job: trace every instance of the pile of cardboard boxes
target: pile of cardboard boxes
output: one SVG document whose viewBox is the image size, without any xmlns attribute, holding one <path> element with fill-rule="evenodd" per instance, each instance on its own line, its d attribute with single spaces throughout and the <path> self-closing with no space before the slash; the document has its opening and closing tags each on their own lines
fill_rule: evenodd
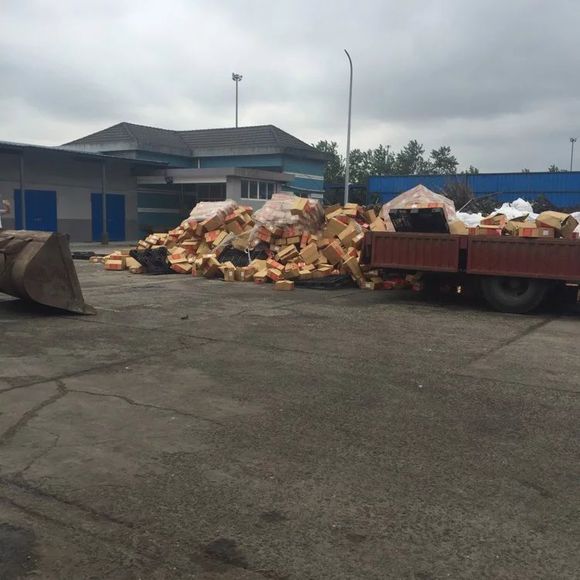
<svg viewBox="0 0 580 580">
<path fill-rule="evenodd" d="M 457 219 L 449 224 L 450 232 L 454 234 L 485 236 L 509 236 L 533 238 L 563 238 L 572 239 L 578 237 L 576 230 L 579 222 L 570 214 L 552 211 L 541 212 L 534 220 L 525 214 L 515 219 L 508 219 L 506 215 L 496 212 L 482 219 L 478 226 L 469 228 Z"/>
<path fill-rule="evenodd" d="M 383 282 L 377 272 L 368 271 L 359 263 L 365 230 L 386 231 L 385 223 L 372 209 L 366 210 L 357 204 L 337 205 L 323 209 L 320 202 L 287 194 L 276 194 L 254 216 L 251 208 L 238 206 L 233 202 L 214 202 L 217 207 L 211 208 L 211 202 L 206 202 L 199 222 L 198 205 L 180 226 L 166 233 L 155 233 L 140 241 L 137 248 L 142 250 L 166 248 L 168 252 L 167 260 L 171 269 L 177 273 L 210 278 L 221 278 L 229 282 L 273 283 L 276 290 L 292 290 L 296 280 L 306 280 L 348 273 L 362 288 L 381 289 Z M 143 273 L 144 269 L 139 262 L 124 252 L 115 252 L 103 259 L 106 270 L 128 270 L 134 273 Z M 227 247 L 247 252 L 255 248 L 265 249 L 266 259 L 253 259 L 245 266 L 236 266 L 231 261 L 220 262 L 220 256 Z"/>
</svg>

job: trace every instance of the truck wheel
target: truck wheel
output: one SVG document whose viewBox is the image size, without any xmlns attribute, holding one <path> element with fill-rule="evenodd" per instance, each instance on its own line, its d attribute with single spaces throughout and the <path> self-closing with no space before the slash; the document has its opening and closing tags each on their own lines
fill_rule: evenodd
<svg viewBox="0 0 580 580">
<path fill-rule="evenodd" d="M 529 312 L 538 307 L 545 297 L 548 287 L 547 281 L 534 279 L 503 277 L 483 277 L 481 281 L 482 292 L 486 300 L 493 308 L 502 312 L 522 314 Z"/>
</svg>

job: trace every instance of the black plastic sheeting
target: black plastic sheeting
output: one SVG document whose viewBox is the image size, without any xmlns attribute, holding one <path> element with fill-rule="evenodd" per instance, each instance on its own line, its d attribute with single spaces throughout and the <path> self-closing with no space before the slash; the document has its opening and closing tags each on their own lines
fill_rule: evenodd
<svg viewBox="0 0 580 580">
<path fill-rule="evenodd" d="M 335 275 L 333 276 L 326 276 L 326 277 L 294 281 L 296 286 L 312 289 L 331 290 L 357 286 L 349 275 Z"/>
<path fill-rule="evenodd" d="M 253 259 L 259 259 L 264 260 L 268 258 L 268 254 L 258 246 L 256 249 L 248 251 L 249 253 L 230 247 L 223 250 L 218 259 L 220 263 L 231 262 L 237 267 L 246 267 Z"/>
<path fill-rule="evenodd" d="M 448 225 L 443 208 L 439 207 L 435 208 L 390 209 L 389 216 L 394 226 L 396 232 L 442 233 L 449 233 Z"/>
<path fill-rule="evenodd" d="M 91 251 L 72 251 L 71 254 L 73 260 L 88 260 L 92 257 L 96 255 L 95 252 Z"/>
<path fill-rule="evenodd" d="M 145 269 L 147 273 L 154 275 L 173 274 L 175 273 L 170 267 L 167 261 L 168 251 L 166 247 L 142 250 L 132 250 L 129 252 L 130 256 L 139 262 Z"/>
</svg>

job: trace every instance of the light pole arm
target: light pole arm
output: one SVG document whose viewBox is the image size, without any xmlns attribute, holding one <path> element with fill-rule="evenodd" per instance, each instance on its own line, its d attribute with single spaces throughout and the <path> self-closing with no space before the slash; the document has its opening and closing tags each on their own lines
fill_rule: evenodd
<svg viewBox="0 0 580 580">
<path fill-rule="evenodd" d="M 345 48 L 344 51 L 348 59 L 350 69 L 349 92 L 348 114 L 347 133 L 346 158 L 345 161 L 345 177 L 344 200 L 344 204 L 348 203 L 349 196 L 350 160 L 350 148 L 351 126 L 352 100 L 353 72 L 353 66 L 351 56 Z"/>
</svg>

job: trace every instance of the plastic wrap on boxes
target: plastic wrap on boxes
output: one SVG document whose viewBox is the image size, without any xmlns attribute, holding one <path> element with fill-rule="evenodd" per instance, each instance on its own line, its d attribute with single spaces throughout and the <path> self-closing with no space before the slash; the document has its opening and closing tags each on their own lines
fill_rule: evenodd
<svg viewBox="0 0 580 580">
<path fill-rule="evenodd" d="M 324 225 L 325 215 L 321 203 L 317 200 L 299 197 L 289 193 L 276 193 L 253 216 L 256 225 L 252 234 L 251 239 L 256 241 L 260 228 L 265 228 L 274 234 L 276 230 L 291 229 L 296 236 L 305 232 L 314 234 L 320 231 Z M 303 204 L 303 208 L 297 209 L 298 204 Z"/>
<path fill-rule="evenodd" d="M 395 231 L 395 229 L 389 215 L 389 211 L 394 209 L 434 208 L 439 207 L 443 208 L 447 220 L 451 221 L 456 218 L 456 212 L 454 202 L 448 198 L 432 191 L 422 185 L 418 185 L 396 197 L 382 206 L 381 216 L 385 222 L 387 231 Z"/>
<path fill-rule="evenodd" d="M 228 199 L 224 201 L 206 202 L 201 202 L 197 203 L 190 213 L 190 218 L 196 221 L 200 222 L 213 217 L 219 215 L 225 220 L 226 216 L 233 212 L 238 208 L 238 204 L 234 200 Z"/>
</svg>

